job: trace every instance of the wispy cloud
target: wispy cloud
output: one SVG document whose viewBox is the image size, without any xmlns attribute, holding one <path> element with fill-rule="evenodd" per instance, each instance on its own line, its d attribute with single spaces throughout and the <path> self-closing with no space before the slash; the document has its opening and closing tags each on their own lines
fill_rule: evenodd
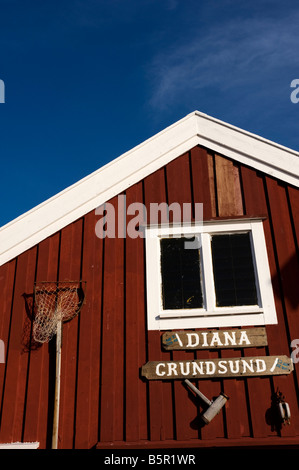
<svg viewBox="0 0 299 470">
<path fill-rule="evenodd" d="M 193 37 L 184 37 L 182 41 L 177 41 L 154 57 L 150 67 L 150 75 L 152 82 L 152 94 L 150 103 L 153 108 L 162 109 L 168 105 L 193 93 L 217 87 L 218 90 L 228 91 L 236 87 L 244 87 L 249 84 L 253 86 L 260 82 L 264 84 L 265 88 L 278 73 L 286 68 L 299 64 L 298 51 L 298 32 L 299 16 L 298 12 L 284 18 L 247 18 L 223 21 L 203 29 L 199 27 L 199 32 L 193 32 Z"/>
<path fill-rule="evenodd" d="M 173 10 L 177 8 L 178 6 L 178 0 L 167 0 L 166 4 L 166 8 L 169 10 Z"/>
</svg>

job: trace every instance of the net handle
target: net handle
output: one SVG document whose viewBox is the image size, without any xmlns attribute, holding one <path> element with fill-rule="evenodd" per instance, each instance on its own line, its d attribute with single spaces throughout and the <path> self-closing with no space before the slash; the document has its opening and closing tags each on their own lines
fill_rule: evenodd
<svg viewBox="0 0 299 470">
<path fill-rule="evenodd" d="M 60 314 L 60 318 L 57 319 L 56 332 L 56 359 L 55 384 L 54 407 L 53 419 L 52 438 L 52 449 L 58 449 L 59 414 L 60 404 L 60 395 L 61 373 L 61 363 L 62 343 L 63 319 Z M 82 284 L 86 282 L 81 280 L 79 281 L 53 281 L 55 282 L 48 281 L 38 284 L 36 283 L 34 287 L 34 297 L 37 298 L 38 293 L 37 286 L 49 284 L 55 285 L 59 294 L 59 289 L 63 290 L 62 285 L 68 285 L 68 287 L 65 287 L 67 293 L 72 289 L 69 285 L 72 284 L 76 285 L 75 290 L 79 297 L 78 300 L 78 304 L 74 314 L 71 318 L 67 318 L 66 321 L 69 321 L 79 314 L 85 299 L 85 295 L 82 286 Z M 58 307 L 57 303 L 63 304 L 63 296 L 61 296 L 59 300 L 55 299 L 55 310 L 54 317 L 57 312 Z M 58 294 L 54 291 L 56 298 Z"/>
</svg>

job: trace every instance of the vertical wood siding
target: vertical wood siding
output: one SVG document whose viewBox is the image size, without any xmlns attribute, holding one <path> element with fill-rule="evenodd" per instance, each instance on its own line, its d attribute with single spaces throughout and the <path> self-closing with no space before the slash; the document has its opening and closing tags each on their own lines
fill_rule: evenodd
<svg viewBox="0 0 299 470">
<path fill-rule="evenodd" d="M 35 281 L 83 279 L 86 283 L 84 305 L 79 315 L 63 326 L 61 402 L 59 432 L 59 447 L 67 449 L 134 445 L 138 447 L 181 447 L 240 444 L 299 442 L 298 385 L 299 364 L 294 364 L 294 372 L 289 376 L 202 380 L 195 383 L 210 400 L 222 391 L 230 397 L 225 408 L 208 426 L 200 427 L 199 415 L 202 410 L 200 403 L 181 381 L 148 381 L 140 377 L 140 367 L 148 361 L 282 354 L 291 355 L 291 340 L 299 338 L 298 255 L 299 223 L 299 190 L 200 147 L 196 147 L 131 187 L 123 194 L 126 206 L 118 207 L 118 197 L 109 201 L 116 210 L 116 219 L 124 221 L 126 209 L 131 203 L 142 202 L 148 210 L 151 202 L 203 203 L 204 218 L 265 215 L 264 228 L 279 324 L 266 326 L 269 343 L 267 347 L 210 351 L 162 351 L 159 331 L 147 331 L 146 304 L 145 247 L 143 238 L 97 238 L 94 227 L 99 218 L 93 211 L 0 268 L 2 293 L 0 303 L 0 338 L 5 344 L 5 363 L 0 365 L 0 443 L 38 441 L 42 449 L 50 446 L 53 412 L 55 365 L 55 340 L 38 347 L 31 342 L 33 287 Z M 283 393 L 292 411 L 291 425 L 276 427 L 270 410 L 272 394 L 278 389 Z M 127 224 L 137 214 L 127 215 Z M 161 214 L 161 222 L 165 221 L 166 214 Z"/>
</svg>

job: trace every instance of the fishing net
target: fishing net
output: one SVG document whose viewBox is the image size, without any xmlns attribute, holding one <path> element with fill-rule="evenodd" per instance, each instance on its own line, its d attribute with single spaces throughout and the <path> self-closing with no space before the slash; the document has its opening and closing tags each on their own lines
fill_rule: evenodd
<svg viewBox="0 0 299 470">
<path fill-rule="evenodd" d="M 35 341 L 40 343 L 49 342 L 56 333 L 59 322 L 67 322 L 76 316 L 79 312 L 82 306 L 84 299 L 84 295 L 82 287 L 82 281 L 61 281 L 59 282 L 41 282 L 35 284 L 34 293 L 34 300 L 35 316 L 33 324 L 33 337 Z"/>
</svg>

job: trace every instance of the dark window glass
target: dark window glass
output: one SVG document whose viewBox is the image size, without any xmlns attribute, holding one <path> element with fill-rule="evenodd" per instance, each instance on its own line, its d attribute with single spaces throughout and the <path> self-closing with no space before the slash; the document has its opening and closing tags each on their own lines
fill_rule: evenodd
<svg viewBox="0 0 299 470">
<path fill-rule="evenodd" d="M 216 299 L 216 305 L 219 307 L 249 305 L 255 305 L 258 303 L 254 269 L 249 232 L 240 234 L 232 234 L 214 235 L 211 242 Z"/>
<path fill-rule="evenodd" d="M 190 241 L 190 238 L 166 238 L 161 240 L 161 264 L 163 309 L 184 309 L 201 308 L 203 305 L 201 286 L 200 265 L 200 255 L 198 249 L 186 249 L 184 246 L 185 241 Z"/>
</svg>

